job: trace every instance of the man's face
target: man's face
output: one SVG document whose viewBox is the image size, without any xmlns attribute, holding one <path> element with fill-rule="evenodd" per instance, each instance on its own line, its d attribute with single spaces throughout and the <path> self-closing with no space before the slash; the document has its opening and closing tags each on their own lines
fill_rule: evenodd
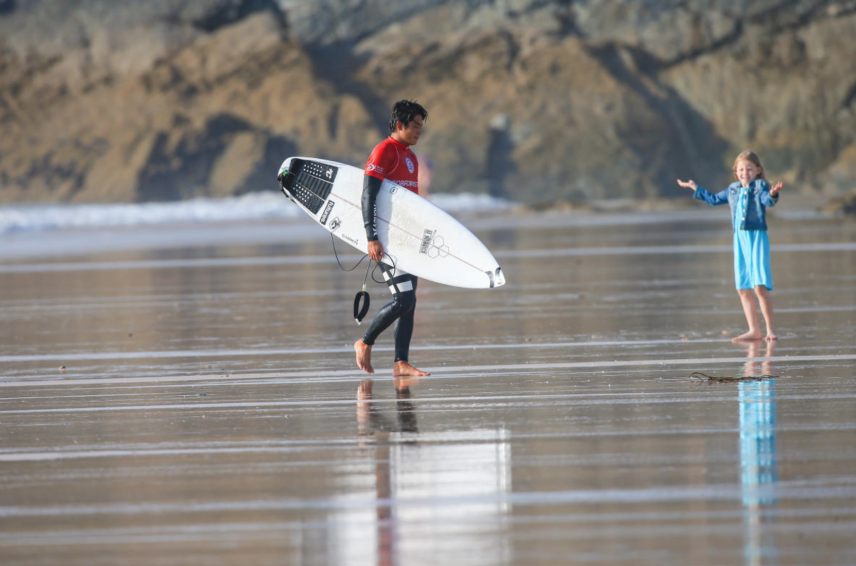
<svg viewBox="0 0 856 566">
<path fill-rule="evenodd" d="M 403 123 L 399 121 L 396 125 L 396 134 L 398 134 L 399 141 L 408 145 L 415 145 L 417 142 L 422 132 L 423 124 L 423 120 L 422 116 L 418 115 L 405 127 Z"/>
</svg>

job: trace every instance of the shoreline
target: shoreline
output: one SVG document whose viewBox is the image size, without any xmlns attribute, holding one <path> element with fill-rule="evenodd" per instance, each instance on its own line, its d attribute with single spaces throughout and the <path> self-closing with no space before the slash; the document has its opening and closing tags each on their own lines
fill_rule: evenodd
<svg viewBox="0 0 856 566">
<path fill-rule="evenodd" d="M 317 227 L 315 222 L 302 214 L 296 217 L 218 221 L 183 221 L 133 225 L 81 227 L 15 231 L 0 235 L 0 264 L 12 264 L 33 259 L 57 259 L 146 250 L 167 250 L 187 248 L 301 244 L 311 242 L 322 242 L 329 238 L 329 233 Z M 623 200 L 599 201 L 583 206 L 562 205 L 536 210 L 523 205 L 501 210 L 465 210 L 452 213 L 474 232 L 508 229 L 550 229 L 560 227 L 591 227 L 671 224 L 683 222 L 721 223 L 726 216 L 692 200 L 670 201 L 655 200 L 637 201 Z M 848 217 L 831 212 L 823 212 L 810 205 L 811 201 L 797 198 L 784 201 L 771 212 L 771 217 L 787 221 L 814 221 Z M 356 253 L 342 243 L 347 253 Z"/>
</svg>

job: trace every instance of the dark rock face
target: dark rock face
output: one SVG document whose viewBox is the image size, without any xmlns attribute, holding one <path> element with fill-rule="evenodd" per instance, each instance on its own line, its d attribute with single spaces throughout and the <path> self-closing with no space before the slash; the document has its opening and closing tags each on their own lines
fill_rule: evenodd
<svg viewBox="0 0 856 566">
<path fill-rule="evenodd" d="M 278 5 L 288 17 L 290 35 L 302 44 L 319 46 L 335 44 L 352 43 L 396 23 L 415 17 L 429 9 L 445 4 L 449 0 L 411 0 L 404 2 L 400 0 L 323 0 L 308 2 L 300 0 L 279 0 Z M 487 0 L 464 0 L 461 4 L 468 6 L 487 4 Z"/>
<path fill-rule="evenodd" d="M 398 98 L 416 98 L 430 110 L 425 134 L 415 150 L 433 163 L 432 190 L 483 192 L 529 202 L 593 198 L 685 195 L 673 180 L 690 177 L 712 188 L 728 182 L 733 156 L 748 146 L 760 155 L 770 176 L 802 190 L 850 191 L 856 183 L 856 0 L 415 0 L 406 3 L 395 0 L 150 0 L 133 4 L 101 0 L 0 2 L 0 201 L 138 201 L 226 195 L 275 188 L 275 169 L 290 154 L 314 155 L 361 165 L 375 143 L 385 136 L 389 107 Z"/>
<path fill-rule="evenodd" d="M 0 17 L 5 16 L 13 12 L 17 7 L 17 0 L 0 0 Z"/>
</svg>

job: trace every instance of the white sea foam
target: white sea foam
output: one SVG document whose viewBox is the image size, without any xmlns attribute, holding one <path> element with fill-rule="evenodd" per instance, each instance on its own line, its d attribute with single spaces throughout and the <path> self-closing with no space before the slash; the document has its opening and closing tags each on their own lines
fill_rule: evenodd
<svg viewBox="0 0 856 566">
<path fill-rule="evenodd" d="M 517 204 L 508 200 L 484 194 L 473 194 L 469 193 L 453 194 L 432 194 L 430 197 L 431 202 L 448 212 L 478 211 L 497 210 L 503 210 L 513 208 Z"/>
<path fill-rule="evenodd" d="M 0 234 L 15 232 L 32 232 L 67 229 L 144 226 L 175 224 L 235 222 L 269 219 L 300 217 L 302 212 L 281 194 L 274 192 L 255 192 L 238 197 L 219 199 L 202 198 L 176 202 L 125 204 L 77 204 L 21 205 L 0 207 Z M 497 210 L 511 207 L 514 203 L 485 195 L 461 194 L 456 195 L 438 194 L 432 196 L 431 200 L 440 207 L 450 212 L 481 210 Z"/>
<path fill-rule="evenodd" d="M 11 206 L 0 208 L 0 234 L 21 231 L 41 231 L 63 229 L 121 227 L 183 223 L 209 223 L 276 218 L 298 217 L 302 212 L 279 193 L 267 192 L 256 192 L 237 197 L 221 199 L 197 199 L 174 202 L 127 204 L 64 204 Z"/>
</svg>

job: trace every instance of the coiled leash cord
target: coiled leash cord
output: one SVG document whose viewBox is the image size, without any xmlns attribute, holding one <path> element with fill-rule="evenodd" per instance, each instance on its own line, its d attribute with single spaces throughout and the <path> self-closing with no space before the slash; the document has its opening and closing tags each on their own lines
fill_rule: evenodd
<svg viewBox="0 0 856 566">
<path fill-rule="evenodd" d="M 369 259 L 365 277 L 362 286 L 362 290 L 357 293 L 354 299 L 353 308 L 353 317 L 359 326 L 369 310 L 370 302 L 370 295 L 366 290 L 371 264 L 373 260 Z M 337 263 L 342 270 L 348 272 L 355 270 L 361 263 L 365 259 L 369 257 L 367 253 L 351 268 L 345 268 L 340 261 L 335 245 L 335 240 L 331 232 L 331 243 Z M 378 281 L 374 276 L 374 270 L 371 270 L 373 282 L 384 284 L 384 281 Z M 390 259 L 393 263 L 393 275 L 396 269 L 394 260 L 390 256 Z M 375 270 L 379 266 L 379 262 L 375 262 Z"/>
</svg>

